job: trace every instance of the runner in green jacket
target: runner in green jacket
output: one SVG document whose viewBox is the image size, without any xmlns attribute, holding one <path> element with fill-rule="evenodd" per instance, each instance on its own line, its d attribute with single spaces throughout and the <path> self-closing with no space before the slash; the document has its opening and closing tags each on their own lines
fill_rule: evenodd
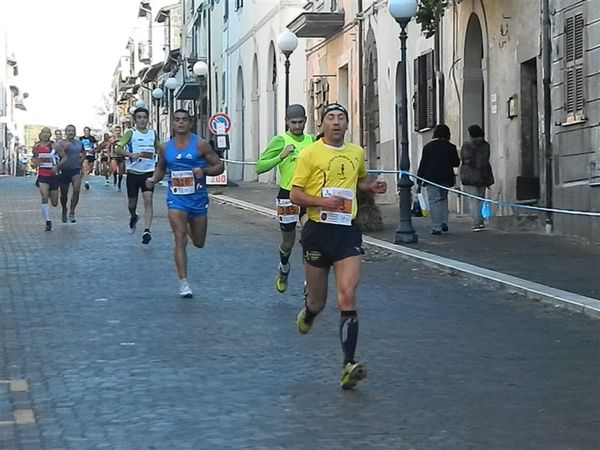
<svg viewBox="0 0 600 450">
<path fill-rule="evenodd" d="M 279 248 L 280 261 L 276 281 L 276 290 L 281 293 L 287 291 L 287 281 L 290 270 L 289 260 L 295 240 L 295 230 L 300 217 L 304 212 L 290 202 L 291 181 L 295 170 L 297 157 L 303 149 L 314 142 L 314 137 L 304 133 L 307 118 L 304 107 L 297 104 L 289 106 L 286 111 L 286 122 L 287 132 L 274 136 L 257 163 L 257 173 L 259 174 L 267 172 L 275 167 L 279 167 L 280 181 L 280 189 L 276 199 L 278 219 L 282 233 L 282 241 Z"/>
</svg>

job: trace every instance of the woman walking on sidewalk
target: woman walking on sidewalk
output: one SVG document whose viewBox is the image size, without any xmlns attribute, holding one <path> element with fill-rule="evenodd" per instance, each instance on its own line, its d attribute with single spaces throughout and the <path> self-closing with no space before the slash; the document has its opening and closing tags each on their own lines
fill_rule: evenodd
<svg viewBox="0 0 600 450">
<path fill-rule="evenodd" d="M 478 125 L 472 125 L 468 128 L 468 132 L 471 139 L 463 144 L 461 148 L 461 158 L 462 164 L 460 168 L 460 177 L 464 192 L 483 198 L 485 198 L 486 187 L 487 188 L 494 184 L 494 179 L 492 169 L 489 162 L 490 156 L 490 148 L 488 143 L 484 138 L 484 133 L 482 128 Z M 485 230 L 484 221 L 481 211 L 481 201 L 473 198 L 468 197 L 470 213 L 473 221 L 472 227 L 472 231 L 476 232 Z"/>
<path fill-rule="evenodd" d="M 460 162 L 456 146 L 450 142 L 451 134 L 448 125 L 440 124 L 433 129 L 433 139 L 424 147 L 418 170 L 418 176 L 429 181 L 442 186 L 451 187 L 455 185 L 455 176 L 453 168 L 459 166 Z M 448 190 L 426 183 L 432 226 L 431 234 L 438 235 L 448 231 Z M 418 193 L 421 189 L 422 181 L 418 179 Z"/>
</svg>

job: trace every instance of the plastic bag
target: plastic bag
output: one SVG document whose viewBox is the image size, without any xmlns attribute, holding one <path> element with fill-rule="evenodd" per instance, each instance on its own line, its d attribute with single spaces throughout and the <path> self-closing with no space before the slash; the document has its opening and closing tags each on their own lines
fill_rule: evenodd
<svg viewBox="0 0 600 450">
<path fill-rule="evenodd" d="M 483 219 L 488 220 L 493 216 L 493 212 L 489 201 L 485 201 L 482 203 L 481 210 L 481 214 L 483 218 Z"/>
<path fill-rule="evenodd" d="M 423 217 L 428 217 L 429 213 L 427 201 L 425 198 L 424 194 L 418 192 L 417 197 L 418 201 L 421 208 Z"/>
</svg>

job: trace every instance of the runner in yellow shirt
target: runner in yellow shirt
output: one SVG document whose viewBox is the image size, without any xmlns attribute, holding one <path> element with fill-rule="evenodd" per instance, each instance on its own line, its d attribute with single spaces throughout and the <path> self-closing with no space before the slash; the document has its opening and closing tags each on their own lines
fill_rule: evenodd
<svg viewBox="0 0 600 450">
<path fill-rule="evenodd" d="M 342 389 L 351 389 L 366 376 L 366 365 L 354 359 L 358 336 L 358 324 L 355 295 L 361 273 L 362 234 L 354 219 L 357 212 L 356 193 L 358 189 L 380 194 L 387 192 L 386 182 L 367 179 L 364 148 L 344 141 L 344 137 L 348 127 L 348 113 L 342 105 L 335 103 L 325 106 L 322 114 L 322 124 L 323 138 L 305 149 L 298 158 L 290 197 L 293 203 L 307 208 L 308 220 L 302 230 L 301 240 L 303 249 L 308 296 L 305 300 L 305 306 L 297 316 L 297 327 L 302 334 L 308 333 L 316 316 L 324 309 L 327 298 L 329 269 L 333 266 L 337 286 L 338 304 L 340 311 L 340 338 L 344 357 L 341 384 Z"/>
</svg>

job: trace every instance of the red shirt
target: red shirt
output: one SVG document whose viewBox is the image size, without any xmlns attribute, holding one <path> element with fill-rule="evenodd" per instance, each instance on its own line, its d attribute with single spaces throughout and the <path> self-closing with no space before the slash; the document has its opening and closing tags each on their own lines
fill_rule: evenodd
<svg viewBox="0 0 600 450">
<path fill-rule="evenodd" d="M 52 171 L 52 167 L 58 163 L 58 157 L 56 153 L 49 144 L 46 146 L 40 145 L 37 148 L 38 171 L 38 175 L 44 177 L 52 177 L 57 175 Z"/>
</svg>

